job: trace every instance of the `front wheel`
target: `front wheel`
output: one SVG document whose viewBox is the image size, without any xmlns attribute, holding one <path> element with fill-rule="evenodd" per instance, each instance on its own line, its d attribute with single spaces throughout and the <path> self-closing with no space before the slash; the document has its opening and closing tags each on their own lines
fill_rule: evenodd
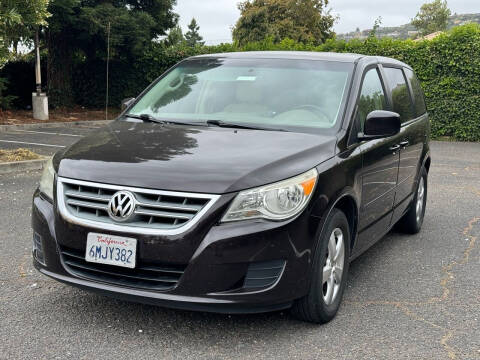
<svg viewBox="0 0 480 360">
<path fill-rule="evenodd" d="M 401 219 L 397 225 L 397 229 L 403 232 L 411 234 L 415 234 L 419 232 L 422 226 L 424 218 L 426 206 L 427 194 L 427 180 L 428 178 L 426 169 L 422 166 L 415 195 L 409 209 Z"/>
<path fill-rule="evenodd" d="M 350 245 L 350 231 L 347 219 L 344 213 L 337 209 L 333 209 L 326 222 L 324 229 L 319 237 L 313 265 L 313 272 L 311 284 L 308 294 L 304 297 L 296 300 L 292 308 L 293 314 L 300 319 L 305 321 L 317 323 L 326 323 L 334 318 L 339 308 L 346 282 L 349 265 Z"/>
</svg>

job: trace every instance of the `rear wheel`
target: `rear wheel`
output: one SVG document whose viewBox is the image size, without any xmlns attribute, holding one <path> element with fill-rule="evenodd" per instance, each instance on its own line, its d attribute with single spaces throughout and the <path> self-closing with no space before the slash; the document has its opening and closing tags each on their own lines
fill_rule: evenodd
<svg viewBox="0 0 480 360">
<path fill-rule="evenodd" d="M 327 220 L 323 231 L 318 240 L 317 250 L 315 255 L 313 273 L 311 284 L 308 294 L 303 298 L 296 300 L 292 308 L 293 314 L 302 320 L 317 323 L 326 323 L 334 318 L 339 308 L 346 283 L 347 274 L 349 265 L 350 245 L 350 231 L 347 219 L 344 213 L 337 209 L 333 209 Z"/>
<path fill-rule="evenodd" d="M 423 166 L 422 168 L 414 198 L 410 207 L 406 214 L 402 218 L 397 225 L 397 229 L 403 232 L 407 233 L 414 234 L 419 232 L 422 226 L 424 218 L 426 205 L 427 195 L 427 174 L 426 170 Z"/>
</svg>

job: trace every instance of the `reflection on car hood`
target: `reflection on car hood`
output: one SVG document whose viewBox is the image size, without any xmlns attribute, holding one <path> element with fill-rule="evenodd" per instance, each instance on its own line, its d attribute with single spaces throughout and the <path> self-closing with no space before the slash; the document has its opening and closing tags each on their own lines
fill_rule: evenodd
<svg viewBox="0 0 480 360">
<path fill-rule="evenodd" d="M 86 137 L 56 156 L 54 163 L 60 176 L 77 179 L 112 184 L 177 191 L 197 192 L 218 194 L 231 192 L 267 184 L 299 174 L 312 168 L 327 159 L 333 156 L 336 138 L 332 136 L 311 135 L 303 133 L 234 129 L 202 126 L 166 125 L 133 121 L 115 121 L 108 126 Z"/>
</svg>

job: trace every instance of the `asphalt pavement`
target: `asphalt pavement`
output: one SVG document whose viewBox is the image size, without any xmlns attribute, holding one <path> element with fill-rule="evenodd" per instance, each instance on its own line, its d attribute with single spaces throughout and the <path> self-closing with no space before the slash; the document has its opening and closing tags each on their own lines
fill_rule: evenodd
<svg viewBox="0 0 480 360">
<path fill-rule="evenodd" d="M 414 237 L 393 232 L 352 263 L 343 304 L 336 318 L 328 324 L 321 326 L 297 321 L 286 312 L 251 315 L 223 315 L 173 310 L 109 299 L 58 283 L 36 272 L 31 263 L 31 230 L 30 226 L 31 196 L 40 176 L 39 172 L 0 175 L 0 359 L 302 359 L 480 359 L 480 144 L 433 142 L 432 147 L 432 164 L 429 179 L 427 211 L 422 231 Z M 65 146 L 69 141 L 59 138 L 55 144 Z"/>
<path fill-rule="evenodd" d="M 100 127 L 102 125 L 86 124 L 67 124 L 64 126 L 39 128 L 19 129 L 14 129 L 3 132 L 0 132 L 0 149 L 9 150 L 20 148 L 26 148 L 39 154 L 49 156 L 62 149 L 72 144 Z"/>
</svg>

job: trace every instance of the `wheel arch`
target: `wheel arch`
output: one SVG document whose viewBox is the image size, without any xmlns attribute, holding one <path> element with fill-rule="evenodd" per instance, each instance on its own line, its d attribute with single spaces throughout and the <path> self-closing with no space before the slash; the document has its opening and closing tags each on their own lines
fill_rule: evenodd
<svg viewBox="0 0 480 360">
<path fill-rule="evenodd" d="M 327 220 L 331 213 L 333 209 L 337 209 L 341 211 L 346 215 L 349 226 L 351 240 L 350 245 L 350 249 L 352 250 L 355 244 L 357 236 L 357 232 L 359 215 L 359 208 L 357 199 L 354 192 L 352 188 L 347 187 L 337 196 L 332 200 L 330 201 L 328 206 L 324 209 L 323 214 L 320 215 L 321 220 L 318 227 L 317 238 L 324 230 Z"/>
<path fill-rule="evenodd" d="M 428 155 L 427 155 L 424 161 L 424 166 L 427 172 L 428 173 L 429 173 L 431 162 L 431 157 Z"/>
<path fill-rule="evenodd" d="M 345 194 L 339 198 L 334 204 L 332 208 L 340 209 L 345 215 L 347 219 L 349 226 L 351 242 L 350 243 L 350 250 L 352 250 L 355 244 L 357 236 L 356 237 L 357 232 L 359 211 L 356 201 L 352 195 L 348 194 Z"/>
</svg>

